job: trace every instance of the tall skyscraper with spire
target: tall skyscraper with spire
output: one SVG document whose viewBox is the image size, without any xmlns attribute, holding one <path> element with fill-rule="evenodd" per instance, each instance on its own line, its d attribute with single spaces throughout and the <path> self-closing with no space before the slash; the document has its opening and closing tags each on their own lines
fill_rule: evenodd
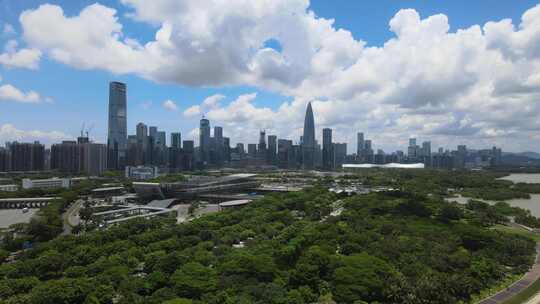
<svg viewBox="0 0 540 304">
<path fill-rule="evenodd" d="M 108 129 L 108 166 L 112 169 L 123 169 L 126 163 L 127 139 L 127 111 L 126 84 L 119 82 L 110 82 L 109 87 L 109 106 Z"/>
<path fill-rule="evenodd" d="M 309 102 L 306 111 L 303 133 L 302 142 L 302 165 L 303 169 L 313 169 L 315 161 L 315 150 L 316 146 L 315 137 L 315 132 L 314 117 L 311 102 Z"/>
</svg>

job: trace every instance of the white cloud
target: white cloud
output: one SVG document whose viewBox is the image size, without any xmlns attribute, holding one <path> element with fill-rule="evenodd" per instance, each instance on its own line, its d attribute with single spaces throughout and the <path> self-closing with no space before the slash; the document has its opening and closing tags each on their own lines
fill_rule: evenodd
<svg viewBox="0 0 540 304">
<path fill-rule="evenodd" d="M 7 123 L 0 125 L 0 139 L 2 142 L 7 141 L 31 141 L 38 140 L 45 143 L 57 142 L 61 140 L 69 139 L 73 137 L 58 131 L 51 131 L 29 130 L 22 130 L 17 128 L 12 124 Z"/>
<path fill-rule="evenodd" d="M 177 111 L 178 109 L 178 108 L 175 102 L 171 100 L 167 100 L 163 102 L 162 106 L 166 109 L 172 111 Z"/>
<path fill-rule="evenodd" d="M 194 105 L 192 106 L 187 108 L 183 113 L 184 116 L 190 118 L 188 117 L 193 117 L 201 115 L 201 113 L 206 112 L 211 109 L 214 109 L 219 107 L 219 103 L 225 98 L 225 96 L 220 94 L 216 94 L 208 97 L 204 99 L 200 105 Z"/>
<path fill-rule="evenodd" d="M 9 68 L 18 68 L 37 69 L 39 66 L 39 62 L 42 54 L 40 50 L 33 48 L 31 49 L 25 48 L 17 50 L 18 44 L 15 40 L 9 40 L 6 44 L 5 48 L 5 52 L 0 54 L 0 64 L 1 64 Z"/>
<path fill-rule="evenodd" d="M 13 86 L 9 84 L 0 85 L 0 101 L 10 101 L 24 103 L 40 103 L 42 100 L 40 96 L 37 92 L 33 91 L 24 92 Z"/>
<path fill-rule="evenodd" d="M 197 116 L 201 114 L 200 106 L 198 105 L 194 105 L 192 106 L 187 108 L 183 113 L 184 116 L 189 117 L 193 117 Z"/>
<path fill-rule="evenodd" d="M 364 41 L 355 39 L 349 31 L 336 28 L 331 20 L 318 17 L 309 9 L 309 0 L 215 0 L 211 3 L 194 0 L 181 1 L 171 0 L 122 0 L 123 4 L 131 7 L 130 17 L 157 27 L 154 40 L 144 44 L 125 36 L 115 10 L 99 4 L 90 5 L 74 16 L 67 17 L 60 7 L 47 4 L 21 14 L 20 19 L 26 43 L 60 62 L 82 69 L 102 69 L 116 73 L 132 73 L 154 81 L 193 86 L 249 85 L 293 97 L 275 109 L 257 106 L 254 94 L 243 95 L 228 104 L 223 103 L 223 97 L 208 100 L 184 110 L 184 117 L 194 117 L 205 114 L 217 124 L 225 124 L 239 140 L 256 139 L 255 128 L 267 128 L 280 136 L 293 137 L 299 134 L 307 101 L 312 99 L 318 127 L 334 127 L 338 140 L 348 140 L 352 145 L 355 131 L 363 131 L 374 138 L 376 145 L 394 147 L 412 132 L 423 138 L 437 138 L 442 142 L 482 143 L 487 138 L 495 143 L 501 138 L 512 136 L 514 150 L 535 145 L 530 139 L 540 131 L 540 21 L 540 4 L 526 11 L 517 27 L 509 19 L 477 25 L 451 32 L 448 17 L 441 14 L 424 17 L 411 9 L 399 10 L 389 22 L 389 28 L 396 35 L 379 47 L 368 46 Z M 280 51 L 264 47 L 270 38 L 281 45 Z"/>
</svg>

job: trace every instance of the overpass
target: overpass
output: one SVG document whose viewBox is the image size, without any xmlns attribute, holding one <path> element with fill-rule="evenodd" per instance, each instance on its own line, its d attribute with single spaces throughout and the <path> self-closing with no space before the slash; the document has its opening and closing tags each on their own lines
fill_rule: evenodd
<svg viewBox="0 0 540 304">
<path fill-rule="evenodd" d="M 91 216 L 99 222 L 103 222 L 106 226 L 116 224 L 136 218 L 148 218 L 161 215 L 165 215 L 171 213 L 176 213 L 176 210 L 172 209 L 155 207 L 149 206 L 140 206 L 131 206 L 124 208 L 95 213 Z"/>
<path fill-rule="evenodd" d="M 263 186 L 265 185 L 253 188 L 248 189 L 254 192 L 263 192 L 261 193 L 268 192 L 275 192 L 282 193 L 293 192 L 297 192 L 302 190 L 302 187 L 290 186 Z"/>
<path fill-rule="evenodd" d="M 265 197 L 261 195 L 238 194 L 229 194 L 225 193 L 223 194 L 203 194 L 198 196 L 199 198 L 213 202 L 221 203 L 222 202 L 234 200 L 253 200 Z"/>
<path fill-rule="evenodd" d="M 61 198 L 57 197 L 42 197 L 40 198 L 12 198 L 0 199 L 0 209 L 12 209 L 33 208 L 39 208 L 47 206 L 50 202 Z"/>
</svg>

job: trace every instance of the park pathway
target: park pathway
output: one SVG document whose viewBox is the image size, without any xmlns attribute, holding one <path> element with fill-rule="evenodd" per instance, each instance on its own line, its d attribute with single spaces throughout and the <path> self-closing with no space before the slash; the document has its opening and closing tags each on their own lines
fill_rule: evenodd
<svg viewBox="0 0 540 304">
<path fill-rule="evenodd" d="M 540 245 L 537 245 L 536 250 L 537 254 L 535 263 L 532 267 L 522 278 L 505 289 L 477 303 L 479 304 L 499 304 L 515 296 L 526 288 L 540 278 Z"/>
</svg>

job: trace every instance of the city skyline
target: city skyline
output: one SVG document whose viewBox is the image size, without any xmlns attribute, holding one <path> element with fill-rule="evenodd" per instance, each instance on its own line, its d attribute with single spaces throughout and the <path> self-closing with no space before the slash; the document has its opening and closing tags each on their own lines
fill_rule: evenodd
<svg viewBox="0 0 540 304">
<path fill-rule="evenodd" d="M 105 87 L 114 80 L 126 83 L 130 89 L 127 99 L 127 132 L 134 135 L 137 122 L 157 126 L 168 133 L 181 131 L 183 139 L 198 140 L 198 121 L 203 114 L 223 129 L 223 136 L 231 138 L 231 144 L 257 142 L 260 128 L 280 138 L 297 140 L 302 134 L 305 107 L 310 100 L 317 118 L 316 140 L 322 144 L 322 128 L 332 128 L 335 142 L 348 142 L 348 153 L 356 152 L 356 132 L 364 132 L 375 143 L 373 148 L 388 151 L 406 149 L 409 136 L 431 141 L 434 147 L 455 148 L 459 143 L 477 149 L 497 145 L 510 152 L 540 151 L 538 85 L 535 74 L 540 76 L 538 54 L 534 51 L 537 23 L 533 21 L 540 10 L 534 1 L 493 5 L 482 13 L 458 14 L 465 2 L 438 5 L 413 3 L 391 5 L 373 19 L 361 9 L 382 9 L 376 5 L 339 3 L 331 7 L 319 1 L 308 3 L 276 2 L 276 8 L 269 8 L 247 18 L 257 26 L 264 26 L 263 16 L 282 18 L 282 12 L 295 12 L 298 16 L 282 22 L 304 29 L 299 37 L 313 37 L 317 52 L 306 52 L 306 58 L 297 57 L 297 51 L 312 50 L 313 45 L 295 45 L 280 32 L 265 32 L 260 36 L 238 37 L 238 48 L 220 50 L 235 58 L 249 46 L 257 50 L 257 56 L 248 58 L 246 73 L 231 67 L 209 74 L 172 59 L 169 73 L 151 56 L 149 43 L 155 42 L 156 50 L 163 51 L 160 41 L 169 33 L 163 25 L 170 15 L 144 15 L 145 8 L 134 1 L 106 1 L 95 6 L 85 1 L 70 2 L 56 1 L 49 6 L 43 1 L 29 1 L 22 4 L 3 0 L 0 6 L 3 17 L 0 58 L 0 104 L 9 115 L 0 117 L 0 142 L 16 140 L 23 142 L 38 140 L 48 145 L 77 137 L 82 123 L 95 126 L 89 137 L 100 143 L 107 143 L 107 99 Z M 110 57 L 83 52 L 88 58 L 77 57 L 77 48 L 65 40 L 71 36 L 67 23 L 112 45 L 103 51 Z M 146 55 L 156 69 L 142 70 L 127 61 L 132 56 Z M 64 30 L 58 37 L 39 36 L 35 31 L 40 25 Z M 102 16 L 105 25 L 102 32 L 92 32 L 87 22 L 91 16 Z M 410 47 L 427 56 L 422 59 L 399 53 L 405 47 Z M 185 33 L 193 41 L 205 42 L 194 28 Z M 392 55 L 404 61 L 388 60 L 386 66 L 378 65 L 376 60 L 386 60 Z M 366 19 L 353 22 L 347 8 Z M 210 10 L 207 14 L 235 15 L 224 7 L 221 12 Z M 280 56 L 289 60 L 290 68 L 278 64 Z M 186 57 L 204 62 L 209 58 L 204 51 L 200 57 Z M 320 33 L 304 25 L 308 21 L 319 26 Z M 172 44 L 180 51 L 183 42 L 172 39 Z M 94 50 L 84 38 L 85 52 Z M 326 69 L 332 65 L 342 68 L 343 72 Z M 171 22 L 171 33 L 177 33 L 176 23 Z M 215 31 L 210 30 L 211 38 L 218 39 Z M 336 18 L 331 25 L 323 18 Z M 436 47 L 443 44 L 450 54 Z M 222 62 L 216 62 L 216 67 L 228 67 Z M 395 66 L 403 66 L 403 72 L 396 72 Z M 334 50 L 327 41 L 336 41 Z M 159 28 L 161 36 L 153 38 Z M 440 60 L 442 55 L 453 60 Z M 179 12 L 178 18 L 188 17 Z"/>
</svg>

